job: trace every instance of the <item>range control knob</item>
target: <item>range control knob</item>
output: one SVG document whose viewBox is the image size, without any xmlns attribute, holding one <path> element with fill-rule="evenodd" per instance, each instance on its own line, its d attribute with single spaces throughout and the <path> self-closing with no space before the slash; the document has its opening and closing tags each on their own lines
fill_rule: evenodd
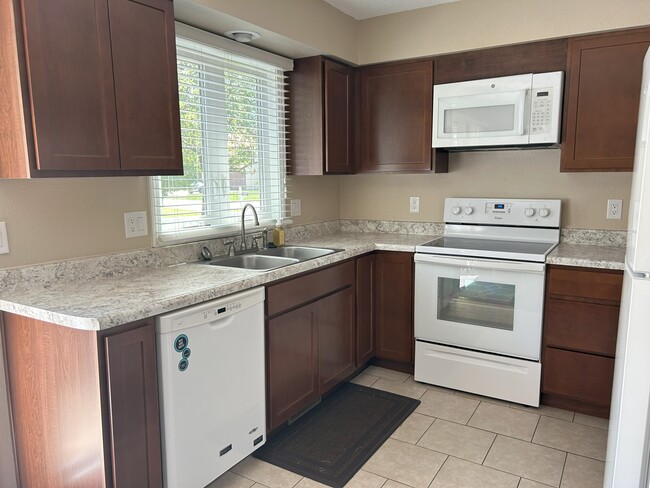
<svg viewBox="0 0 650 488">
<path fill-rule="evenodd" d="M 452 208 L 452 212 L 455 216 L 456 215 L 460 214 L 461 210 L 461 207 L 457 206 L 455 206 Z"/>
<path fill-rule="evenodd" d="M 524 213 L 526 217 L 531 217 L 535 215 L 535 209 L 533 208 L 526 208 L 524 212 Z"/>
<path fill-rule="evenodd" d="M 471 215 L 473 212 L 474 208 L 469 206 L 464 208 L 464 213 L 467 215 Z"/>
<path fill-rule="evenodd" d="M 549 209 L 545 208 L 541 208 L 539 211 L 539 215 L 544 218 L 549 216 L 550 212 Z"/>
</svg>

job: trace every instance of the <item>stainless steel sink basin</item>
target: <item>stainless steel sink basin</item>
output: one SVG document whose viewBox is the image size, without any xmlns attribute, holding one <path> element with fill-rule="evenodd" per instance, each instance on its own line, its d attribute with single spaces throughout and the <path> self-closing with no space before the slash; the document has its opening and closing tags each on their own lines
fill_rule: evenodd
<svg viewBox="0 0 650 488">
<path fill-rule="evenodd" d="M 259 251 L 258 255 L 269 256 L 276 256 L 296 259 L 302 261 L 316 258 L 336 252 L 336 250 L 327 248 L 308 247 L 302 246 L 284 246 L 286 247 L 270 248 Z"/>
<path fill-rule="evenodd" d="M 257 270 L 269 270 L 292 264 L 299 262 L 299 259 L 285 257 L 261 255 L 259 254 L 247 254 L 245 255 L 239 255 L 209 262 L 210 265 L 230 267 Z"/>
</svg>

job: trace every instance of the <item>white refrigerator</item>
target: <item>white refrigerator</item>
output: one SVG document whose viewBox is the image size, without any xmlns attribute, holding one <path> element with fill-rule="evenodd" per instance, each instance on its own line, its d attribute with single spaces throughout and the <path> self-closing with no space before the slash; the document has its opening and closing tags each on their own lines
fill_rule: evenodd
<svg viewBox="0 0 650 488">
<path fill-rule="evenodd" d="M 650 437 L 650 211 L 650 55 L 650 49 L 645 56 L 631 195 L 630 202 L 625 270 L 617 342 L 615 367 L 604 483 L 605 488 L 646 488 L 650 486 L 648 477 Z"/>
</svg>

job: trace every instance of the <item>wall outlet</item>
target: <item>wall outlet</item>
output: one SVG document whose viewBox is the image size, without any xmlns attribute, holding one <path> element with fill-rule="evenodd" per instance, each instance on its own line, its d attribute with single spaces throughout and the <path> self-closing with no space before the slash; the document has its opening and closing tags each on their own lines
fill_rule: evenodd
<svg viewBox="0 0 650 488">
<path fill-rule="evenodd" d="M 147 215 L 146 211 L 139 211 L 137 212 L 130 212 L 124 213 L 125 230 L 126 238 L 139 237 L 148 235 Z"/>
<path fill-rule="evenodd" d="M 9 247 L 7 231 L 5 222 L 0 222 L 0 254 L 8 254 L 9 252 Z"/>
<path fill-rule="evenodd" d="M 299 199 L 293 199 L 290 201 L 291 207 L 291 216 L 293 217 L 300 216 L 301 214 L 301 200 Z"/>
<path fill-rule="evenodd" d="M 410 197 L 409 202 L 409 212 L 414 213 L 419 213 L 419 197 L 415 196 L 414 197 Z"/>
<path fill-rule="evenodd" d="M 621 219 L 622 209 L 622 200 L 618 199 L 609 199 L 607 203 L 607 219 Z"/>
</svg>

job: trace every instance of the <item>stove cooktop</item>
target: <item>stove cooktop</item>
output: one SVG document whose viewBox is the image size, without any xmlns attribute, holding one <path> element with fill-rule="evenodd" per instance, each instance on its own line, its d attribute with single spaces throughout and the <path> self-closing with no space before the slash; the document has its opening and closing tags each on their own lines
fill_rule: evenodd
<svg viewBox="0 0 650 488">
<path fill-rule="evenodd" d="M 416 252 L 430 254 L 437 254 L 451 256 L 461 256 L 487 258 L 518 260 L 540 262 L 545 262 L 546 256 L 557 244 L 556 242 L 531 242 L 507 240 L 454 237 L 445 236 L 416 247 Z"/>
</svg>

